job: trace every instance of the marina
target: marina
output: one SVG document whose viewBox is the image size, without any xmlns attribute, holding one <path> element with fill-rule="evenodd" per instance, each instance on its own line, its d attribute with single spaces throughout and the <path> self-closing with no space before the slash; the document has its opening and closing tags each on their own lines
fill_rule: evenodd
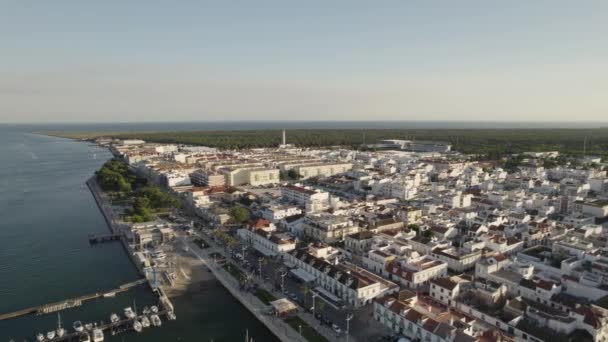
<svg viewBox="0 0 608 342">
<path fill-rule="evenodd" d="M 47 341 L 92 341 L 99 342 L 104 340 L 104 331 L 108 331 L 112 335 L 128 331 L 141 332 L 144 327 L 160 327 L 162 323 L 160 317 L 163 316 L 171 320 L 175 320 L 176 316 L 173 311 L 173 306 L 169 299 L 158 285 L 154 278 L 143 278 L 120 285 L 116 288 L 67 299 L 51 303 L 35 306 L 6 313 L 0 315 L 0 321 L 15 318 L 26 315 L 41 315 L 53 313 L 72 308 L 82 306 L 83 302 L 98 298 L 108 298 L 115 297 L 117 293 L 125 292 L 138 285 L 147 284 L 152 291 L 158 298 L 159 311 L 158 306 L 152 306 L 151 311 L 146 308 L 144 315 L 139 315 L 131 308 L 125 308 L 124 319 L 119 318 L 116 314 L 112 314 L 109 322 L 102 321 L 83 325 L 79 320 L 74 323 L 74 332 L 65 334 L 66 329 L 62 328 L 59 320 L 57 330 L 49 331 L 46 335 L 40 332 L 36 336 L 36 341 L 40 342 Z M 120 241 L 132 261 L 141 274 L 147 274 L 133 256 L 134 252 L 124 235 L 122 231 L 113 218 L 111 212 L 107 210 L 107 204 L 98 192 L 99 188 L 93 177 L 86 182 L 105 220 L 110 233 L 89 233 L 89 245 L 115 241 Z"/>
<path fill-rule="evenodd" d="M 171 304 L 175 304 L 175 313 L 180 319 L 172 322 L 162 308 L 162 293 L 151 291 L 148 285 L 135 286 L 124 292 L 119 285 L 141 280 L 142 271 L 133 263 L 134 257 L 124 243 L 102 243 L 92 248 L 88 241 L 91 236 L 110 236 L 112 219 L 107 219 L 85 181 L 110 156 L 106 149 L 98 149 L 97 160 L 89 158 L 87 145 L 69 140 L 9 131 L 2 135 L 6 149 L 0 148 L 0 152 L 9 162 L 0 167 L 0 172 L 10 181 L 0 196 L 0 211 L 6 219 L 0 223 L 0 291 L 1 313 L 6 314 L 46 306 L 49 313 L 43 315 L 33 311 L 0 321 L 0 341 L 35 341 L 39 332 L 47 341 L 61 340 L 56 330 L 53 339 L 48 338 L 49 331 L 57 329 L 57 315 L 60 314 L 64 329 L 63 340 L 79 341 L 79 335 L 74 334 L 72 323 L 79 320 L 85 326 L 92 322 L 104 328 L 105 341 L 119 342 L 123 339 L 134 342 L 179 340 L 184 341 L 234 340 L 241 339 L 247 329 L 256 340 L 276 341 L 273 335 L 252 315 L 216 280 L 202 272 L 205 276 L 202 282 L 198 275 L 195 287 L 184 283 L 175 288 L 168 287 Z M 141 318 L 141 332 L 137 334 L 121 313 L 123 308 L 132 305 L 134 299 L 139 307 L 158 305 L 162 329 L 155 329 L 152 319 L 148 317 L 149 325 Z M 76 305 L 58 305 L 84 294 L 98 294 L 96 298 L 88 299 Z M 120 324 L 112 328 L 109 319 L 112 312 L 119 314 Z M 31 150 L 41 158 L 31 159 L 26 152 Z M 45 213 L 30 208 L 47 208 Z M 57 192 L 62 194 L 61 200 L 57 200 Z M 95 340 L 91 330 L 90 341 Z"/>
<path fill-rule="evenodd" d="M 36 337 L 36 341 L 43 342 L 79 341 L 104 341 L 105 332 L 112 336 L 131 331 L 136 332 L 141 332 L 143 328 L 156 327 L 160 327 L 162 323 L 160 316 L 164 317 L 168 320 L 176 320 L 175 314 L 171 311 L 164 309 L 154 313 L 150 311 L 146 314 L 137 315 L 130 318 L 126 317 L 121 319 L 118 315 L 114 314 L 110 315 L 110 321 L 106 322 L 102 321 L 98 323 L 90 323 L 83 325 L 78 320 L 73 327 L 74 331 L 70 333 L 56 334 L 47 333 L 47 336 L 40 332 Z M 142 325 L 142 322 L 149 322 L 149 316 L 155 324 Z M 57 330 L 62 329 L 60 325 Z"/>
<path fill-rule="evenodd" d="M 133 287 L 146 283 L 148 279 L 142 279 L 121 285 L 117 288 L 102 292 L 98 292 L 61 301 L 28 308 L 8 313 L 0 314 L 0 320 L 4 320 L 30 314 L 38 315 L 51 313 L 81 305 L 85 301 L 97 298 L 102 297 L 109 293 L 114 293 L 114 294 L 127 291 Z"/>
</svg>

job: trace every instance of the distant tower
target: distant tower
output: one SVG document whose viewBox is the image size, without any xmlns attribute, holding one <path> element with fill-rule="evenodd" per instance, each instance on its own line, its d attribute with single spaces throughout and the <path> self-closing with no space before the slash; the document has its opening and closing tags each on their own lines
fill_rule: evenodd
<svg viewBox="0 0 608 342">
<path fill-rule="evenodd" d="M 282 145 L 286 145 L 286 133 L 285 129 L 283 129 L 282 136 Z"/>
</svg>

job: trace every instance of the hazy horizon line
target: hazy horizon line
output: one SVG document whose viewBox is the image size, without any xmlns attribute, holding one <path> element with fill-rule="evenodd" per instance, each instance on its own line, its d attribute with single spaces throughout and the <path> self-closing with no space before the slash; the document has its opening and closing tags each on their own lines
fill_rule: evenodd
<svg viewBox="0 0 608 342">
<path fill-rule="evenodd" d="M 493 119 L 483 120 L 464 119 L 450 120 L 433 120 L 435 119 L 419 120 L 416 119 L 408 120 L 397 119 L 367 120 L 349 119 L 351 120 L 333 119 L 299 120 L 283 119 L 279 120 L 273 119 L 254 119 L 248 120 L 224 119 L 222 120 L 154 120 L 132 121 L 26 121 L 0 122 L 0 125 L 55 125 L 75 124 L 79 125 L 88 124 L 141 124 L 184 123 L 278 123 L 282 122 L 291 123 L 318 123 L 322 122 L 341 123 L 367 123 L 400 122 L 405 123 L 409 122 L 428 123 L 533 123 L 540 124 L 563 123 L 583 124 L 592 123 L 603 123 L 608 124 L 608 120 L 513 120 L 497 120 Z"/>
</svg>

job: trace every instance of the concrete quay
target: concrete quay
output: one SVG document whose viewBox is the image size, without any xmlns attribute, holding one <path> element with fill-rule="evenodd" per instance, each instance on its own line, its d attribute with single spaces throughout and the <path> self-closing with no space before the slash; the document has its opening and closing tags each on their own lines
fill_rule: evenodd
<svg viewBox="0 0 608 342">
<path fill-rule="evenodd" d="M 219 265 L 215 263 L 208 253 L 195 251 L 198 247 L 184 240 L 183 243 L 188 246 L 190 252 L 205 264 L 211 271 L 217 280 L 244 306 L 277 337 L 284 342 L 307 342 L 307 340 L 300 335 L 281 319 L 264 313 L 269 308 L 255 296 L 251 293 L 239 290 L 239 282 L 235 279 Z M 208 249 L 210 253 L 216 252 L 221 253 L 220 249 L 216 247 Z"/>
<path fill-rule="evenodd" d="M 205 236 L 199 234 L 198 237 L 203 238 L 208 245 L 213 246 L 202 251 L 192 244 L 184 240 L 181 241 L 188 246 L 191 253 L 203 262 L 211 270 L 214 275 L 231 293 L 236 298 L 246 307 L 282 341 L 307 341 L 306 339 L 281 319 L 280 320 L 264 313 L 269 307 L 259 300 L 254 294 L 240 290 L 238 281 L 230 274 L 219 265 L 215 264 L 213 258 L 209 255 L 212 253 L 218 253 L 223 255 L 228 259 L 223 248 L 219 246 Z M 330 342 L 338 342 L 345 341 L 346 336 L 336 336 L 335 332 L 328 327 L 320 325 L 318 321 L 310 313 L 299 311 L 296 315 L 313 328 Z M 285 296 L 278 292 L 265 282 L 258 282 L 259 286 L 279 299 Z M 348 340 L 351 342 L 356 342 L 356 339 L 351 335 Z M 290 333 L 287 334 L 280 334 L 286 331 Z M 232 264 L 236 266 L 240 268 L 237 264 Z"/>
</svg>

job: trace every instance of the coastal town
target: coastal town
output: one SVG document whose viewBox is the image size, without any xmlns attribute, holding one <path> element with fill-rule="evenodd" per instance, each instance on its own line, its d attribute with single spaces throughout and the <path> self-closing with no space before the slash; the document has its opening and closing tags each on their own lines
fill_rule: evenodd
<svg viewBox="0 0 608 342">
<path fill-rule="evenodd" d="M 167 294 L 187 288 L 196 290 L 195 281 L 214 276 L 282 341 L 539 341 L 605 341 L 608 336 L 608 165 L 602 158 L 587 155 L 565 156 L 553 151 L 520 153 L 492 160 L 453 151 L 450 143 L 434 141 L 383 140 L 356 150 L 341 147 L 309 148 L 288 144 L 284 130 L 281 145 L 271 148 L 233 150 L 98 137 L 94 143 L 107 147 L 134 174 L 178 201 L 177 206 L 161 215 L 151 215 L 141 200 L 112 199 L 112 208 L 125 225 L 120 238 L 127 240 L 138 267 Z"/>
</svg>

